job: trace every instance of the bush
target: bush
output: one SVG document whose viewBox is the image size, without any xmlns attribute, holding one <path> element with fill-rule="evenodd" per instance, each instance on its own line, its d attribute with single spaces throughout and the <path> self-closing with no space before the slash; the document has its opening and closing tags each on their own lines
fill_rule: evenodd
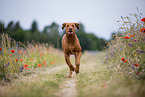
<svg viewBox="0 0 145 97">
<path fill-rule="evenodd" d="M 106 62 L 111 65 L 109 66 L 114 69 L 114 68 L 119 70 L 118 71 L 122 72 L 128 76 L 130 75 L 132 77 L 134 76 L 140 79 L 141 78 L 145 78 L 145 18 L 143 18 L 143 16 L 141 12 L 136 13 L 138 14 L 131 14 L 130 12 L 129 16 L 123 17 L 121 15 L 121 20 L 117 21 L 119 24 L 119 33 L 117 34 L 115 34 L 115 39 L 108 43 L 109 47 L 107 57 L 106 55 L 105 62 Z"/>
<path fill-rule="evenodd" d="M 4 34 L 0 36 L 0 80 L 8 80 L 13 77 L 18 77 L 20 72 L 26 72 L 31 71 L 31 73 L 34 69 L 38 68 L 51 66 L 57 63 L 61 64 L 62 63 L 64 62 L 64 58 L 59 56 L 63 56 L 63 53 L 60 51 L 55 49 L 47 44 L 38 44 L 32 43 L 34 44 L 27 43 L 27 46 L 23 45 L 21 42 L 17 42 L 11 38 L 9 38 L 7 34 Z"/>
</svg>

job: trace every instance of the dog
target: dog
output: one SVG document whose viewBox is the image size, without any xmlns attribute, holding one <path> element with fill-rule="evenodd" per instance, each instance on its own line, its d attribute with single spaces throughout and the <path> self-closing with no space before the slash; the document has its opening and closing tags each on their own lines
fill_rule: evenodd
<svg viewBox="0 0 145 97">
<path fill-rule="evenodd" d="M 81 47 L 79 41 L 79 39 L 78 39 L 76 34 L 75 33 L 76 28 L 79 29 L 79 23 L 63 23 L 62 30 L 65 28 L 66 32 L 63 37 L 62 40 L 62 48 L 65 56 L 65 60 L 67 64 L 69 67 L 70 71 L 67 77 L 71 78 L 72 76 L 72 72 L 75 70 L 76 74 L 80 73 L 79 72 L 80 61 L 82 48 Z M 75 69 L 74 67 L 71 63 L 70 60 L 70 55 L 75 55 Z"/>
</svg>

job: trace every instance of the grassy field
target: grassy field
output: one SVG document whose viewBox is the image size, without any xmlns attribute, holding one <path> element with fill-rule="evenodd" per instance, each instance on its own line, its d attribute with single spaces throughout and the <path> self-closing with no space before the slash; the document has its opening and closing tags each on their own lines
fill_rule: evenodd
<svg viewBox="0 0 145 97">
<path fill-rule="evenodd" d="M 101 52 L 97 52 L 93 54 L 86 51 L 82 54 L 81 60 L 80 73 L 78 74 L 73 74 L 73 78 L 68 78 L 66 77 L 69 71 L 69 69 L 65 62 L 63 52 L 50 46 L 47 44 L 31 43 L 33 44 L 27 43 L 27 46 L 23 45 L 23 44 L 12 39 L 5 34 L 2 34 L 0 38 L 1 41 L 0 46 L 0 97 L 144 97 L 145 93 L 145 80 L 144 82 L 145 76 L 145 44 L 144 46 L 145 40 L 145 18 L 140 19 L 142 16 L 140 12 L 139 15 L 135 14 L 129 14 L 135 17 L 133 22 L 130 17 L 121 17 L 120 23 L 120 28 L 121 32 L 115 34 L 114 40 L 111 40 L 108 44 L 108 48 Z M 74 64 L 74 55 L 71 58 L 72 63 Z"/>
<path fill-rule="evenodd" d="M 92 57 L 91 60 L 92 60 L 91 62 L 86 64 L 81 64 L 84 66 L 81 66 L 81 72 L 78 77 L 77 75 L 77 80 L 78 80 L 76 89 L 77 89 L 79 93 L 78 97 L 144 97 L 145 93 L 145 81 L 143 80 L 139 80 L 135 78 L 131 78 L 131 76 L 126 76 L 128 75 L 123 74 L 123 71 L 118 71 L 118 69 L 113 68 L 113 69 L 109 66 L 113 63 L 107 64 L 102 63 L 103 59 L 105 55 L 105 52 L 101 52 L 96 55 L 94 61 Z"/>
</svg>

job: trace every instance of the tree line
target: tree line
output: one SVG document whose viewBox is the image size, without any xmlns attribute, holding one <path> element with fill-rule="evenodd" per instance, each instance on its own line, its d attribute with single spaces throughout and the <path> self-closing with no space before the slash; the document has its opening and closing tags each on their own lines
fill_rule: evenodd
<svg viewBox="0 0 145 97">
<path fill-rule="evenodd" d="M 60 31 L 58 30 L 62 27 L 58 25 L 58 24 L 54 22 L 49 25 L 45 26 L 43 30 L 44 31 L 39 31 L 38 26 L 38 24 L 36 20 L 34 20 L 31 25 L 30 29 L 26 30 L 25 30 L 21 27 L 19 22 L 14 23 L 13 21 L 10 21 L 6 27 L 4 23 L 5 22 L 0 21 L 0 33 L 7 33 L 10 37 L 15 39 L 16 41 L 20 41 L 25 44 L 27 43 L 27 41 L 31 43 L 33 41 L 41 43 L 49 43 L 47 44 L 52 45 L 56 48 L 62 49 L 61 48 L 61 41 L 62 37 L 65 33 L 65 31 Z M 107 42 L 103 39 L 98 37 L 92 33 L 86 33 L 85 30 L 84 26 L 81 22 L 80 25 L 80 29 L 76 31 L 76 33 L 80 41 L 81 46 L 83 51 L 86 50 L 101 50 L 106 46 L 105 42 Z"/>
</svg>

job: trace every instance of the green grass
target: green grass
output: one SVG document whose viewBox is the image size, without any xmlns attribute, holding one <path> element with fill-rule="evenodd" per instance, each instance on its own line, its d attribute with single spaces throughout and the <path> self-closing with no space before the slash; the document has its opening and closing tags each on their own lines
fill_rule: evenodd
<svg viewBox="0 0 145 97">
<path fill-rule="evenodd" d="M 62 66 L 57 66 L 52 68 L 48 68 L 47 66 L 46 71 L 39 69 L 33 74 L 25 76 L 21 76 L 21 78 L 16 80 L 12 80 L 14 81 L 10 83 L 5 84 L 7 85 L 1 86 L 0 91 L 1 91 L 0 94 L 1 97 L 54 97 L 56 92 L 58 91 L 60 84 L 66 80 L 66 76 L 67 74 L 66 69 L 67 71 L 66 65 L 65 67 L 61 65 Z"/>
<path fill-rule="evenodd" d="M 112 63 L 108 64 L 103 64 L 102 62 L 104 59 L 103 55 L 104 56 L 105 56 L 104 52 L 102 53 L 98 53 L 95 58 L 92 58 L 91 64 L 82 64 L 81 71 L 79 75 L 78 77 L 77 75 L 77 81 L 78 79 L 77 85 L 77 89 L 79 93 L 78 97 L 144 97 L 145 93 L 145 84 L 144 80 L 137 80 L 136 78 L 132 78 L 126 75 L 114 68 L 113 70 L 112 68 L 108 66 L 113 64 Z"/>
</svg>

